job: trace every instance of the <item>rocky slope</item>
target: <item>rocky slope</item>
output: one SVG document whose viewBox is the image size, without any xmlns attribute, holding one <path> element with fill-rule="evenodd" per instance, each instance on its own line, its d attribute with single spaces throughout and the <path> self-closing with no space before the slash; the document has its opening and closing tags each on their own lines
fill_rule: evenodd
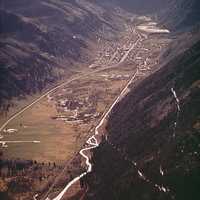
<svg viewBox="0 0 200 200">
<path fill-rule="evenodd" d="M 73 64 L 79 62 L 84 63 L 90 60 L 90 55 L 87 51 L 89 47 L 89 42 L 95 42 L 96 36 L 103 27 L 109 30 L 110 34 L 114 34 L 119 27 L 121 19 L 116 17 L 114 12 L 106 10 L 106 8 L 98 5 L 90 1 L 84 0 L 77 1 L 73 0 L 58 1 L 52 0 L 39 0 L 33 1 L 17 0 L 14 2 L 10 0 L 8 1 L 3 0 L 1 3 L 0 15 L 1 19 L 0 45 L 1 44 L 0 58 L 1 62 L 0 77 L 0 105 L 6 102 L 5 101 L 14 97 L 22 96 L 40 91 L 46 86 L 54 82 L 62 76 L 66 76 L 70 74 L 73 69 Z"/>
</svg>

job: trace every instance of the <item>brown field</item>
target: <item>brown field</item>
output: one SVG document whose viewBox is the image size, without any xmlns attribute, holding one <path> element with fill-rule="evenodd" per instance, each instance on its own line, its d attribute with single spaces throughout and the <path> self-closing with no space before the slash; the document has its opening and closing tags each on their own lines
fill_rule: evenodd
<svg viewBox="0 0 200 200">
<path fill-rule="evenodd" d="M 120 70 L 113 70 L 108 72 L 104 72 L 89 76 L 73 82 L 65 87 L 55 92 L 50 96 L 54 99 L 48 102 L 48 98 L 45 98 L 18 117 L 11 122 L 9 124 L 6 128 L 9 129 L 17 129 L 18 131 L 14 133 L 8 133 L 4 134 L 4 140 L 9 141 L 40 141 L 40 143 L 20 143 L 12 144 L 8 143 L 8 148 L 3 148 L 4 157 L 8 159 L 14 159 L 18 158 L 27 160 L 32 159 L 41 162 L 61 162 L 70 159 L 74 152 L 77 152 L 81 147 L 89 134 L 89 130 L 93 127 L 97 120 L 111 103 L 126 83 L 128 79 L 128 77 L 121 79 L 112 78 L 112 74 L 118 74 Z M 87 123 L 73 122 L 66 122 L 54 119 L 53 117 L 63 115 L 67 117 L 75 111 L 71 111 L 65 112 L 58 106 L 58 102 L 69 97 L 74 101 L 83 101 L 88 98 L 91 99 L 89 104 L 78 110 L 78 112 L 89 112 L 87 111 L 93 109 L 100 115 L 95 119 L 90 119 Z M 121 74 L 128 74 L 121 69 Z M 108 78 L 101 77 L 107 73 Z"/>
</svg>

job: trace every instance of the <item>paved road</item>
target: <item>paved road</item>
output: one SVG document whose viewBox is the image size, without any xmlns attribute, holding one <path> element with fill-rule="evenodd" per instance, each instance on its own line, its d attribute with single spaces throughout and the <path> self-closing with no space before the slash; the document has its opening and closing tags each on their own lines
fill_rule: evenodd
<svg viewBox="0 0 200 200">
<path fill-rule="evenodd" d="M 125 54 L 120 61 L 120 63 L 123 63 L 126 59 L 130 53 L 140 41 L 139 39 L 134 43 L 132 44 L 130 48 Z M 140 37 L 141 37 L 141 36 L 140 35 Z"/>
<path fill-rule="evenodd" d="M 95 73 L 103 71 L 107 69 L 113 68 L 118 66 L 116 65 L 118 64 L 114 65 L 113 65 L 99 69 L 95 70 L 94 71 L 83 74 L 80 75 L 65 82 L 59 85 L 48 91 L 35 100 L 33 102 L 22 109 L 9 118 L 6 122 L 2 124 L 0 128 L 0 132 L 4 131 L 3 130 L 10 122 L 23 113 L 37 103 L 48 95 L 65 86 L 76 80 L 80 80 L 79 79 Z"/>
<path fill-rule="evenodd" d="M 81 150 L 79 153 L 86 159 L 86 165 L 88 166 L 88 170 L 79 176 L 74 179 L 69 183 L 67 185 L 59 195 L 55 198 L 52 200 L 60 200 L 68 189 L 76 182 L 79 180 L 88 173 L 92 171 L 92 166 L 89 160 L 89 158 L 84 152 L 88 151 L 95 148 L 99 145 L 97 140 L 94 136 L 99 134 L 98 129 L 103 125 L 104 121 L 109 114 L 113 108 L 117 103 L 123 96 L 126 91 L 138 72 L 138 69 L 134 75 L 133 75 L 131 79 L 121 93 L 114 102 L 109 109 L 104 115 L 99 124 L 96 126 L 94 135 L 88 139 L 86 143 L 91 146 Z M 13 120 L 37 103 L 48 95 L 52 93 L 58 89 L 63 87 L 69 84 L 74 81 L 92 74 L 108 69 L 115 67 L 116 67 L 120 64 L 123 63 L 130 53 L 138 43 L 141 39 L 141 37 L 138 33 L 139 39 L 133 44 L 132 44 L 130 48 L 122 58 L 118 64 L 116 64 L 89 72 L 84 74 L 82 74 L 63 83 L 51 89 L 32 102 L 32 103 L 28 105 L 16 113 L 8 119 L 5 123 L 1 125 L 0 130 L 1 133 L 5 127 Z M 6 145 L 6 143 L 20 143 L 25 142 L 38 143 L 41 141 L 0 141 L 1 145 Z M 4 136 L 0 135 L 1 139 L 4 138 L 2 137 Z M 50 199 L 47 196 L 46 200 Z M 34 198 L 36 199 L 35 195 Z"/>
<path fill-rule="evenodd" d="M 94 135 L 89 138 L 86 143 L 90 146 L 86 148 L 84 148 L 79 152 L 82 157 L 86 160 L 87 171 L 78 176 L 68 183 L 64 189 L 54 198 L 51 200 L 61 200 L 64 195 L 72 185 L 78 181 L 92 171 L 92 165 L 90 162 L 89 157 L 84 153 L 89 151 L 89 150 L 97 148 L 99 145 L 99 144 L 95 136 L 99 135 L 99 129 L 103 124 L 105 120 L 108 116 L 112 110 L 115 105 L 119 102 L 122 97 L 123 97 L 127 90 L 130 85 L 139 73 L 139 69 L 138 68 L 131 78 L 119 95 L 112 104 L 108 110 L 103 116 L 101 120 L 96 127 Z M 129 54 L 133 49 L 140 41 L 142 38 L 139 34 L 139 39 L 134 43 L 126 54 L 124 58 L 122 58 L 124 62 L 125 60 Z M 45 200 L 50 200 L 48 196 Z"/>
<path fill-rule="evenodd" d="M 92 74 L 112 68 L 116 67 L 120 64 L 125 61 L 125 60 L 133 49 L 137 44 L 141 38 L 141 37 L 139 34 L 140 39 L 137 40 L 126 53 L 122 58 L 119 63 L 105 67 L 100 69 L 94 70 L 94 71 L 83 74 L 80 75 L 65 82 L 60 84 L 61 85 L 56 86 L 45 93 L 35 100 L 33 102 L 22 109 L 9 118 L 7 121 L 0 126 L 0 139 L 3 139 L 3 135 L 1 133 L 6 126 L 13 120 L 30 108 L 48 95 L 52 93 L 60 88 L 61 88 L 69 84 L 74 81 Z M 2 142 L 4 142 L 3 140 Z"/>
<path fill-rule="evenodd" d="M 99 145 L 97 140 L 95 136 L 97 136 L 99 133 L 99 129 L 103 124 L 105 120 L 113 108 L 119 101 L 121 99 L 128 88 L 129 86 L 135 78 L 136 77 L 138 73 L 138 68 L 137 70 L 134 74 L 131 79 L 127 84 L 125 88 L 124 88 L 120 94 L 114 102 L 110 107 L 108 111 L 105 113 L 103 117 L 99 123 L 96 127 L 95 130 L 95 134 L 88 139 L 86 143 L 90 146 L 81 150 L 79 153 L 85 158 L 86 162 L 86 164 L 88 167 L 87 171 L 83 173 L 77 177 L 75 178 L 67 184 L 65 188 L 59 193 L 59 195 L 52 199 L 55 200 L 61 200 L 64 195 L 71 186 L 78 181 L 83 177 L 85 176 L 92 171 L 92 165 L 90 162 L 89 157 L 84 153 L 86 152 L 90 151 L 89 150 L 97 148 Z M 50 200 L 47 196 L 46 200 Z"/>
<path fill-rule="evenodd" d="M 35 100 L 33 102 L 22 109 L 9 118 L 6 122 L 1 125 L 0 130 L 0 144 L 2 144 L 2 147 L 7 147 L 6 144 L 7 143 L 16 143 L 19 141 L 13 142 L 15 141 L 2 141 L 3 137 L 3 135 L 1 133 L 6 126 L 13 120 L 19 116 L 27 110 L 31 108 L 32 106 L 36 104 L 41 100 L 58 89 L 63 87 L 69 84 L 74 81 L 87 76 L 92 74 L 95 73 L 102 71 L 106 69 L 109 69 L 116 66 L 113 66 L 115 65 L 99 69 L 85 74 L 80 75 L 65 82 L 59 85 L 48 91 Z M 25 140 L 24 142 L 26 142 Z"/>
<path fill-rule="evenodd" d="M 103 124 L 105 120 L 108 116 L 112 110 L 113 108 L 120 100 L 125 95 L 127 90 L 136 77 L 137 76 L 141 75 L 140 71 L 139 73 L 139 69 L 138 67 L 136 71 L 134 74 L 122 91 L 118 97 L 115 100 L 108 110 L 103 116 L 101 120 L 96 127 L 94 135 L 89 138 L 86 143 L 91 146 L 84 148 L 79 152 L 85 159 L 86 160 L 86 164 L 88 167 L 87 171 L 78 176 L 68 183 L 64 189 L 54 198 L 51 200 L 61 200 L 64 195 L 71 186 L 78 181 L 83 177 L 92 171 L 92 165 L 90 162 L 89 157 L 84 153 L 89 151 L 89 150 L 97 148 L 99 145 L 99 144 L 95 136 L 99 135 L 99 129 Z M 139 39 L 133 44 L 132 44 L 130 48 L 122 58 L 119 64 L 125 61 L 129 54 L 140 41 L 141 41 L 142 37 L 139 33 Z M 171 90 L 176 100 L 178 109 L 179 111 L 179 100 L 173 88 Z M 146 180 L 146 179 L 142 172 L 138 170 L 138 173 L 140 177 Z M 147 67 L 147 63 L 145 60 L 144 65 L 145 69 Z M 161 189 L 166 192 L 166 190 L 163 186 Z M 50 200 L 48 197 L 44 200 Z M 136 165 L 135 163 L 132 164 Z M 163 173 L 162 170 L 161 173 Z M 156 187 L 158 186 L 159 187 L 157 184 Z"/>
</svg>

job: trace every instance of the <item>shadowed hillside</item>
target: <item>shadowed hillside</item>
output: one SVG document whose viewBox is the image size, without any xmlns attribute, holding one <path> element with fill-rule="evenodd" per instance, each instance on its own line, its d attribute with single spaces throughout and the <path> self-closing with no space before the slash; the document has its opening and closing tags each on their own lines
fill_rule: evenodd
<svg viewBox="0 0 200 200">
<path fill-rule="evenodd" d="M 86 199 L 138 199 L 174 199 L 178 200 L 189 199 L 199 199 L 200 195 L 198 187 L 200 183 L 199 157 L 200 153 L 199 148 L 200 142 L 199 133 L 200 129 L 199 125 L 200 113 L 199 101 L 200 97 L 200 86 L 199 82 L 200 78 L 200 41 L 198 40 L 192 47 L 177 55 L 162 68 L 157 72 L 137 86 L 132 85 L 131 91 L 114 109 L 110 117 L 107 125 L 108 137 L 108 141 L 104 140 L 100 147 L 94 153 L 93 161 L 94 165 L 93 173 L 88 176 L 86 181 L 91 189 Z"/>
</svg>

